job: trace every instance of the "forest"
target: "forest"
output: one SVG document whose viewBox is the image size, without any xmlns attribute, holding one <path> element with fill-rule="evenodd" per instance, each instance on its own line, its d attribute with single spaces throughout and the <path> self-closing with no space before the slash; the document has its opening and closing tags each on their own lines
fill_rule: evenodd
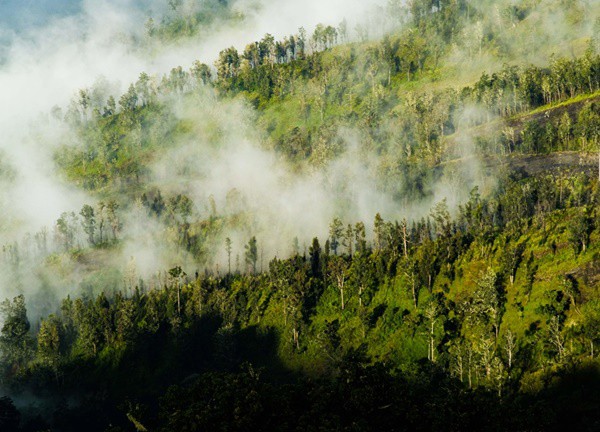
<svg viewBox="0 0 600 432">
<path fill-rule="evenodd" d="M 29 125 L 23 143 L 46 143 L 51 175 L 78 195 L 45 226 L 24 223 L 0 194 L 0 241 L 0 430 L 17 432 L 66 431 L 331 431 L 598 430 L 600 421 L 600 6 L 594 1 L 533 0 L 472 2 L 467 0 L 385 1 L 371 22 L 328 22 L 219 48 L 212 60 L 202 57 L 187 66 L 169 66 L 166 73 L 139 72 L 120 89 L 106 77 L 91 77 L 93 84 L 75 89 L 67 104 L 54 106 Z M 254 13 L 232 0 L 172 0 L 163 5 L 166 12 L 138 21 L 139 34 L 120 37 L 145 56 L 208 40 L 212 29 L 245 25 Z M 9 191 L 24 178 L 12 152 L 0 146 L 0 184 Z"/>
</svg>

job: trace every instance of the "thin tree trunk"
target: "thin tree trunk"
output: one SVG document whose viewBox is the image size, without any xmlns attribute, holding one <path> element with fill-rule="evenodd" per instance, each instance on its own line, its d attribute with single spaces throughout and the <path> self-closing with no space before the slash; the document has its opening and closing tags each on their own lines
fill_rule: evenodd
<svg viewBox="0 0 600 432">
<path fill-rule="evenodd" d="M 362 307 L 362 295 L 363 289 L 362 285 L 360 286 L 359 287 L 359 306 Z"/>
<path fill-rule="evenodd" d="M 406 220 L 403 220 L 402 229 L 403 234 L 403 238 L 404 254 L 405 258 L 408 257 L 407 248 L 407 239 L 406 224 Z M 600 160 L 599 158 L 599 162 L 600 164 Z"/>
</svg>

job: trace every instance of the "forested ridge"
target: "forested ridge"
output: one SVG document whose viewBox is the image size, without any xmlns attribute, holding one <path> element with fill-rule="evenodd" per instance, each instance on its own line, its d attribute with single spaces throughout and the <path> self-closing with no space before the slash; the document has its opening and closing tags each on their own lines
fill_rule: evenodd
<svg viewBox="0 0 600 432">
<path fill-rule="evenodd" d="M 532 1 L 502 2 L 493 9 L 485 1 L 477 7 L 467 0 L 415 1 L 387 4 L 386 19 L 399 24 L 377 37 L 366 27 L 321 23 L 309 33 L 303 28 L 278 41 L 270 33 L 242 49 L 224 48 L 211 66 L 200 61 L 158 77 L 144 72 L 119 96 L 105 80 L 77 91 L 69 106 L 53 108 L 31 132 L 35 141 L 49 124 L 61 131 L 61 144 L 53 150 L 53 163 L 61 179 L 93 199 L 76 211 L 65 211 L 54 224 L 2 246 L 2 276 L 17 290 L 0 307 L 0 431 L 390 430 L 597 430 L 599 422 L 600 347 L 600 12 L 594 2 Z M 212 172 L 237 151 L 267 170 L 279 165 L 286 174 L 274 179 L 287 185 L 282 200 L 306 193 L 295 179 L 321 179 L 334 192 L 322 195 L 335 216 L 324 222 L 326 232 L 292 232 L 309 220 L 313 194 L 301 202 L 290 229 L 269 213 L 268 193 L 257 198 L 215 176 L 239 169 L 244 182 L 269 190 L 275 186 L 234 164 Z M 168 18 L 146 21 L 144 47 L 199 37 L 205 27 L 245 20 L 228 1 L 206 2 L 190 10 L 173 0 Z M 588 32 L 521 44 L 548 16 L 559 16 Z M 359 220 L 352 202 L 377 193 L 386 197 L 380 210 L 369 201 L 370 219 Z M 0 183 L 18 181 L 9 166 L 0 165 Z M 259 142 L 259 150 L 250 150 L 239 142 Z M 26 289 L 33 279 L 42 287 L 34 291 Z M 143 260 L 140 251 L 161 257 Z"/>
</svg>

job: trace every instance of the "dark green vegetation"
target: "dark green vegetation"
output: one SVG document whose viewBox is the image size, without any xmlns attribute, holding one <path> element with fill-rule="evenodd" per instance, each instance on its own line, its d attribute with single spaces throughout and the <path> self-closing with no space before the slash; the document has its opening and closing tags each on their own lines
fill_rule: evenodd
<svg viewBox="0 0 600 432">
<path fill-rule="evenodd" d="M 129 430 L 134 418 L 150 430 L 182 430 L 184 424 L 199 429 L 221 423 L 226 430 L 264 429 L 335 430 L 355 427 L 361 430 L 401 429 L 461 430 L 475 428 L 543 430 L 562 427 L 563 415 L 574 416 L 587 428 L 595 418 L 597 376 L 599 243 L 598 182 L 586 176 L 572 172 L 521 179 L 516 176 L 502 180 L 497 194 L 483 200 L 476 191 L 454 219 L 443 203 L 437 206 L 426 221 L 408 224 L 374 220 L 374 242 L 366 242 L 363 224 L 344 227 L 338 219 L 332 223 L 330 237 L 322 246 L 316 238 L 307 253 L 270 261 L 268 272 L 251 274 L 257 259 L 255 241 L 251 238 L 245 256 L 250 273 L 188 277 L 178 266 L 165 273 L 154 289 L 140 285 L 127 292 L 63 300 L 60 311 L 41 320 L 35 339 L 30 334 L 22 296 L 3 304 L 2 344 L 4 375 L 15 391 L 27 389 L 48 402 L 56 420 L 45 420 L 61 430 L 76 430 L 83 420 L 90 430 L 105 430 L 109 422 Z M 78 404 L 64 405 L 72 394 L 80 398 Z"/>
<path fill-rule="evenodd" d="M 224 49 L 216 63 L 216 77 L 208 66 L 197 62 L 189 72 L 177 67 L 160 79 L 143 74 L 118 101 L 96 89 L 83 89 L 64 116 L 78 145 L 67 144 L 56 152 L 55 161 L 65 178 L 98 197 L 98 204 L 60 216 L 51 239 L 46 230 L 4 249 L 4 267 L 18 285 L 24 267 L 35 262 L 66 286 L 73 268 L 87 272 L 79 295 L 60 299 L 37 323 L 29 322 L 23 296 L 2 302 L 0 338 L 2 383 L 17 403 L 0 398 L 0 430 L 116 431 L 285 430 L 597 430 L 600 419 L 600 363 L 600 187 L 597 168 L 600 134 L 600 60 L 597 37 L 588 38 L 579 56 L 549 58 L 546 67 L 522 64 L 503 27 L 485 27 L 474 43 L 463 36 L 484 17 L 466 1 L 412 1 L 407 27 L 378 41 L 347 42 L 347 26 L 319 26 L 311 37 L 302 31 L 279 42 L 268 36 L 243 50 Z M 263 257 L 261 243 L 251 229 L 236 258 L 228 233 L 251 220 L 234 190 L 228 197 L 229 212 L 217 208 L 213 197 L 200 203 L 155 180 L 151 167 L 182 140 L 201 139 L 218 149 L 232 137 L 214 106 L 230 114 L 245 110 L 248 103 L 255 109 L 244 122 L 259 123 L 259 138 L 299 173 L 327 165 L 346 151 L 345 129 L 360 142 L 362 153 L 376 155 L 379 187 L 405 205 L 432 198 L 437 181 L 454 168 L 480 158 L 496 176 L 492 190 L 471 189 L 462 205 L 452 209 L 446 200 L 438 201 L 425 216 L 385 220 L 375 211 L 373 222 L 332 219 L 327 238 L 315 238 L 302 250 L 296 240 L 288 258 Z M 182 263 L 142 280 L 133 266 L 122 272 L 104 269 L 109 256 L 125 247 L 124 221 L 131 210 L 145 216 L 164 232 L 165 247 L 173 257 L 189 256 L 200 270 L 194 274 Z M 467 84 L 461 83 L 446 56 L 457 43 L 473 61 L 490 52 L 509 62 Z M 516 29 L 535 21 L 536 1 L 503 10 L 502 19 Z M 191 27 L 165 22 L 159 35 L 168 39 L 192 32 Z M 576 23 L 583 19 L 585 2 L 576 2 L 567 15 Z M 218 268 L 214 250 L 225 250 L 227 259 Z"/>
</svg>

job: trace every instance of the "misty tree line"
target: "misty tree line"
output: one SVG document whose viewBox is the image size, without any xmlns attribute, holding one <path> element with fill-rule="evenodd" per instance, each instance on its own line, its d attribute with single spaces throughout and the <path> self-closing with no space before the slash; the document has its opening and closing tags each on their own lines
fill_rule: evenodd
<svg viewBox="0 0 600 432">
<path fill-rule="evenodd" d="M 159 229 L 151 234 L 158 237 L 162 246 L 171 252 L 174 256 L 185 257 L 185 262 L 193 261 L 196 265 L 218 273 L 256 273 L 263 268 L 263 251 L 255 236 L 248 235 L 248 241 L 244 244 L 237 244 L 226 238 L 228 262 L 227 268 L 214 263 L 217 244 L 227 230 L 240 228 L 231 222 L 241 215 L 231 210 L 240 206 L 234 193 L 230 193 L 221 214 L 217 214 L 217 209 L 213 196 L 209 197 L 206 213 L 198 211 L 198 206 L 186 194 L 163 195 L 158 188 L 143 193 L 130 208 L 124 209 L 114 200 L 100 201 L 94 206 L 85 204 L 79 212 L 63 212 L 50 231 L 45 227 L 33 235 L 27 232 L 21 240 L 2 245 L 2 262 L 16 275 L 15 284 L 23 284 L 18 275 L 20 271 L 40 260 L 47 265 L 53 265 L 48 257 L 66 254 L 74 256 L 96 249 L 117 250 L 124 241 L 131 239 L 135 226 L 124 227 L 124 220 L 128 218 L 134 225 L 139 224 L 140 228 L 153 221 L 158 223 Z M 132 273 L 124 276 L 124 285 L 128 290 L 134 288 L 136 281 L 135 261 L 120 269 L 125 273 Z M 153 286 L 161 283 L 153 282 Z"/>
<path fill-rule="evenodd" d="M 284 103 L 291 97 L 300 102 L 289 107 L 297 113 L 294 121 L 284 129 L 269 118 L 265 119 L 267 129 L 273 128 L 272 138 L 277 149 L 296 161 L 308 160 L 318 165 L 332 155 L 322 154 L 320 142 L 330 142 L 333 155 L 340 146 L 335 145 L 335 128 L 348 124 L 358 124 L 362 140 L 376 148 L 387 147 L 390 158 L 402 161 L 423 161 L 440 162 L 444 156 L 449 136 L 493 120 L 498 115 L 508 118 L 547 104 L 555 104 L 577 96 L 598 92 L 600 80 L 600 57 L 590 49 L 583 57 L 574 60 L 554 59 L 549 68 L 509 66 L 491 75 L 484 74 L 475 85 L 458 90 L 447 89 L 418 93 L 407 92 L 400 101 L 392 93 L 393 77 L 409 78 L 434 62 L 433 55 L 413 31 L 405 35 L 386 37 L 366 52 L 332 52 L 327 55 L 316 53 L 291 65 L 248 67 L 232 75 L 218 69 L 217 87 L 230 92 L 243 92 L 261 108 L 267 111 L 271 103 Z M 597 110 L 595 104 L 588 104 L 580 114 L 569 113 L 571 125 L 559 134 L 555 122 L 550 123 L 538 118 L 524 126 L 514 121 L 488 140 L 497 144 L 479 148 L 485 153 L 506 152 L 542 153 L 561 149 L 597 151 Z M 549 128 L 542 140 L 531 127 Z M 362 88 L 357 91 L 356 82 L 361 82 Z M 225 64 L 231 59 L 221 59 Z M 358 76 L 368 77 L 359 81 Z"/>
<path fill-rule="evenodd" d="M 584 174 L 566 173 L 526 179 L 514 178 L 502 184 L 494 198 L 482 199 L 476 189 L 454 218 L 443 201 L 424 220 L 391 222 L 375 216 L 372 241 L 365 237 L 365 225 L 334 219 L 324 243 L 315 238 L 307 252 L 271 261 L 266 272 L 255 272 L 258 246 L 254 237 L 246 245 L 247 273 L 187 275 L 177 266 L 151 282 L 132 280 L 126 291 L 63 300 L 60 310 L 31 326 L 22 296 L 2 302 L 0 340 L 3 385 L 51 389 L 61 392 L 97 386 L 98 382 L 112 382 L 122 390 L 162 388 L 152 380 L 157 365 L 169 365 L 171 378 L 185 383 L 162 393 L 154 416 L 133 403 L 125 411 L 141 425 L 156 424 L 166 431 L 188 424 L 212 425 L 236 409 L 238 423 L 245 426 L 293 419 L 317 430 L 324 422 L 311 426 L 312 417 L 332 413 L 322 405 L 353 394 L 353 410 L 341 409 L 331 428 L 359 419 L 388 427 L 401 423 L 440 428 L 451 419 L 463 427 L 471 410 L 484 405 L 487 414 L 523 423 L 532 416 L 502 416 L 504 404 L 516 398 L 523 403 L 522 391 L 537 391 L 554 373 L 597 358 L 600 323 L 600 309 L 586 287 L 594 270 L 564 274 L 553 279 L 553 289 L 535 290 L 547 276 L 538 272 L 542 255 L 554 254 L 556 263 L 588 257 L 590 248 L 596 251 L 600 221 L 598 212 L 599 184 Z M 201 365 L 214 364 L 228 371 L 236 370 L 247 350 L 245 330 L 258 326 L 276 329 L 280 354 L 328 372 L 343 384 L 304 382 L 272 387 L 250 366 L 239 372 L 211 372 L 185 382 L 185 371 L 196 372 Z M 524 235 L 555 230 L 555 218 L 565 219 L 566 243 L 550 241 L 532 246 Z M 394 381 L 387 372 L 397 363 L 421 372 L 417 382 Z M 406 420 L 401 407 L 422 412 L 422 406 L 436 407 L 426 421 Z M 4 424 L 17 424 L 18 413 L 8 400 L 0 400 Z M 536 316 L 530 324 L 504 318 L 509 309 L 516 307 Z M 146 197 L 148 212 L 168 213 L 156 197 Z M 379 348 L 382 339 L 411 341 L 414 346 Z M 466 400 L 458 419 L 446 400 Z M 465 263 L 483 261 L 471 279 L 465 276 Z M 94 405 L 104 417 L 111 402 L 99 396 Z M 533 415 L 537 422 L 553 419 L 551 411 Z M 524 301 L 542 295 L 533 312 Z M 450 294 L 456 284 L 468 286 L 459 296 Z M 516 288 L 523 293 L 517 304 L 508 293 Z M 281 407 L 277 401 L 285 400 L 295 394 L 293 406 Z M 441 380 L 451 393 L 438 394 Z M 416 364 L 400 356 L 412 351 Z M 61 408 L 56 418 L 74 412 Z M 216 390 L 221 397 L 211 403 Z M 412 396 L 415 386 L 423 391 Z M 379 407 L 393 405 L 381 413 Z M 513 404 L 505 409 L 514 414 Z M 210 410 L 200 407 L 210 402 Z"/>
<path fill-rule="evenodd" d="M 563 274 L 552 289 L 545 292 L 535 312 L 546 322 L 536 322 L 527 331 L 504 322 L 509 288 L 518 283 L 527 299 L 539 282 L 537 250 L 521 237 L 529 230 L 547 231 L 555 214 L 568 219 L 565 244 L 543 244 L 553 254 L 585 256 L 600 225 L 598 182 L 585 175 L 562 173 L 526 179 L 509 178 L 491 199 L 482 199 L 476 189 L 453 219 L 444 201 L 435 206 L 427 218 L 417 221 L 385 221 L 378 215 L 374 219 L 372 241 L 367 240 L 364 223 L 346 224 L 337 218 L 332 221 L 328 238 L 323 244 L 315 237 L 305 254 L 298 252 L 288 259 L 273 258 L 264 272 L 257 272 L 258 244 L 253 236 L 245 247 L 246 272 L 230 271 L 221 276 L 210 272 L 192 277 L 177 266 L 152 281 L 138 280 L 133 269 L 125 292 L 117 286 L 113 294 L 63 299 L 60 311 L 40 321 L 37 334 L 31 333 L 23 296 L 2 303 L 3 324 L 0 335 L 4 383 L 33 377 L 59 387 L 71 385 L 67 372 L 76 362 L 96 362 L 165 332 L 177 339 L 206 317 L 218 317 L 223 335 L 254 325 L 272 326 L 279 332 L 283 351 L 331 368 L 338 364 L 353 346 L 376 347 L 375 338 L 395 330 L 401 339 L 409 336 L 422 345 L 413 353 L 441 366 L 469 387 L 483 386 L 501 394 L 520 379 L 548 363 L 560 365 L 577 357 L 594 358 L 599 336 L 594 301 L 586 301 L 581 287 L 588 284 L 585 274 Z M 465 279 L 464 263 L 479 260 L 486 264 L 471 280 Z M 449 288 L 459 280 L 474 287 L 460 297 L 448 296 Z M 577 311 L 583 313 L 575 325 L 565 326 L 567 318 Z M 392 288 L 394 300 L 381 301 L 380 291 Z M 227 361 L 227 343 L 216 350 Z M 229 239 L 224 245 L 229 255 L 232 246 Z M 385 304 L 390 302 L 403 305 L 398 309 Z"/>
<path fill-rule="evenodd" d="M 18 267 L 21 261 L 37 257 L 44 257 L 52 253 L 60 253 L 87 247 L 105 246 L 118 241 L 123 226 L 118 212 L 119 205 L 113 199 L 106 202 L 101 201 L 94 207 L 88 204 L 84 205 L 79 213 L 71 212 L 63 212 L 56 222 L 51 233 L 46 227 L 34 234 L 27 233 L 21 241 L 3 245 L 3 255 L 4 261 Z"/>
<path fill-rule="evenodd" d="M 407 94 L 392 110 L 386 113 L 391 97 L 384 89 L 386 78 L 378 72 L 373 73 L 373 81 L 365 83 L 367 97 L 361 99 L 358 106 L 347 102 L 353 95 L 344 87 L 347 80 L 335 62 L 319 72 L 319 77 L 326 76 L 324 92 L 309 92 L 300 98 L 300 109 L 304 112 L 294 119 L 300 126 L 286 125 L 271 137 L 274 147 L 294 161 L 322 166 L 344 148 L 335 132 L 347 121 L 358 122 L 358 132 L 364 146 L 378 150 L 380 157 L 382 184 L 402 185 L 401 195 L 419 197 L 427 193 L 426 188 L 419 189 L 426 171 L 446 157 L 447 146 L 453 144 L 453 133 L 468 131 L 472 127 L 492 118 L 485 111 L 465 109 L 468 105 L 486 103 L 489 94 L 502 94 L 510 102 L 506 109 L 512 112 L 534 108 L 533 102 L 525 103 L 522 98 L 527 88 L 542 91 L 530 79 L 522 78 L 522 73 L 551 77 L 556 83 L 565 78 L 560 72 L 569 68 L 534 69 L 508 68 L 490 77 L 484 76 L 473 88 Z M 118 190 L 126 190 L 129 186 L 144 183 L 148 174 L 146 166 L 154 151 L 175 142 L 177 121 L 167 106 L 160 102 L 160 92 L 187 92 L 202 88 L 209 83 L 210 69 L 205 65 L 198 65 L 197 70 L 188 73 L 177 67 L 165 78 L 160 91 L 153 84 L 153 80 L 144 73 L 122 98 L 122 112 L 103 109 L 99 90 L 90 89 L 77 105 L 78 125 L 85 147 L 64 146 L 57 155 L 56 160 L 68 177 L 86 189 L 94 190 L 108 186 Z M 475 137 L 480 152 L 487 153 L 544 153 L 560 150 L 596 151 L 599 119 L 597 103 L 583 102 L 568 109 L 558 108 L 559 116 L 534 116 L 529 120 L 509 120 L 501 130 Z M 580 82 L 598 83 L 595 75 L 582 75 Z M 580 84 L 567 97 L 589 89 L 585 84 Z M 599 56 L 591 56 L 592 63 L 596 69 Z M 545 102 L 541 93 L 531 101 Z M 575 66 L 581 59 L 566 62 Z M 322 115 L 327 117 L 327 127 L 322 122 Z M 330 143 L 326 149 L 322 142 Z M 511 76 L 510 80 L 498 77 Z"/>
<path fill-rule="evenodd" d="M 543 125 L 534 120 L 527 121 L 518 134 L 518 129 L 509 126 L 504 129 L 500 141 L 506 152 L 519 151 L 526 153 L 542 154 L 557 151 L 566 151 L 579 150 L 587 152 L 595 152 L 599 151 L 600 133 L 600 107 L 597 102 L 589 102 L 584 104 L 574 119 L 567 109 L 561 116 L 555 119 L 549 120 Z"/>
<path fill-rule="evenodd" d="M 552 59 L 548 68 L 505 66 L 501 71 L 489 75 L 485 73 L 471 90 L 475 101 L 483 104 L 484 108 L 503 116 L 508 116 L 543 105 L 555 103 L 583 94 L 597 92 L 600 88 L 600 60 L 591 47 L 586 52 L 584 56 L 576 59 L 556 58 Z"/>
<path fill-rule="evenodd" d="M 80 89 L 76 98 L 72 100 L 64 119 L 73 124 L 79 124 L 83 121 L 111 116 L 121 112 L 125 115 L 131 115 L 137 109 L 141 109 L 151 105 L 157 105 L 161 99 L 172 94 L 181 94 L 190 91 L 199 86 L 207 85 L 211 80 L 212 72 L 208 65 L 196 61 L 188 72 L 180 66 L 171 69 L 169 73 L 160 77 L 150 76 L 143 71 L 135 83 L 130 84 L 127 91 L 118 98 L 118 103 L 114 96 L 107 94 L 107 84 L 102 82 L 91 88 Z M 60 118 L 62 114 L 60 108 L 55 108 L 53 114 Z M 135 120 L 131 117 L 130 122 Z"/>
<path fill-rule="evenodd" d="M 151 40 L 156 40 L 168 42 L 172 42 L 184 37 L 196 35 L 203 29 L 224 22 L 238 21 L 240 19 L 239 12 L 232 10 L 231 6 L 232 2 L 225 0 L 211 0 L 201 1 L 179 0 L 168 0 L 168 12 L 161 17 L 157 17 L 157 20 L 151 17 L 145 22 L 145 36 Z"/>
<path fill-rule="evenodd" d="M 118 98 L 109 95 L 108 85 L 100 83 L 91 89 L 82 89 L 64 115 L 57 109 L 54 114 L 75 126 L 85 146 L 63 146 L 55 157 L 59 165 L 76 184 L 92 191 L 106 187 L 125 191 L 129 186 L 144 184 L 148 175 L 148 164 L 157 148 L 169 147 L 186 127 L 170 110 L 169 98 L 185 98 L 214 86 L 225 94 L 242 93 L 259 108 L 259 124 L 270 134 L 266 146 L 274 148 L 295 163 L 322 167 L 346 148 L 337 131 L 351 125 L 364 147 L 380 156 L 381 184 L 401 186 L 398 195 L 421 198 L 429 192 L 419 185 L 427 182 L 426 176 L 431 167 L 451 157 L 456 132 L 470 134 L 473 127 L 492 120 L 498 114 L 507 118 L 506 125 L 484 136 L 476 136 L 477 150 L 483 153 L 543 153 L 559 150 L 595 151 L 598 143 L 598 111 L 595 103 L 574 105 L 561 119 L 540 117 L 521 120 L 515 116 L 548 103 L 554 104 L 598 90 L 600 61 L 593 44 L 584 56 L 573 60 L 555 58 L 549 68 L 508 66 L 491 75 L 485 74 L 473 87 L 397 93 L 396 86 L 418 75 L 435 71 L 445 48 L 414 29 L 450 40 L 440 20 L 444 13 L 453 13 L 458 23 L 467 8 L 441 4 L 428 7 L 430 14 L 412 14 L 421 18 L 405 31 L 362 46 L 349 45 L 339 50 L 331 49 L 331 45 L 343 40 L 343 27 L 318 26 L 312 36 L 300 34 L 278 41 L 268 34 L 261 40 L 248 45 L 242 54 L 225 49 L 216 64 L 216 77 L 211 66 L 197 62 L 188 70 L 178 67 L 163 77 L 152 77 L 144 73 Z M 290 115 L 284 119 L 271 110 L 280 104 Z"/>
<path fill-rule="evenodd" d="M 303 101 L 299 117 L 307 128 L 311 123 L 312 112 L 316 112 L 317 123 L 323 122 L 326 112 L 328 117 L 341 117 L 338 121 L 343 125 L 345 121 L 358 119 L 371 131 L 377 126 L 385 126 L 389 131 L 369 138 L 373 141 L 406 141 L 405 156 L 426 157 L 438 162 L 443 155 L 445 137 L 462 130 L 493 120 L 496 115 L 508 117 L 551 103 L 557 103 L 579 95 L 597 93 L 600 83 L 600 56 L 588 52 L 584 57 L 573 60 L 562 59 L 554 60 L 549 68 L 509 66 L 489 76 L 485 73 L 474 86 L 459 90 L 447 90 L 408 95 L 395 106 L 393 116 L 385 112 L 390 102 L 386 88 L 391 84 L 391 77 L 405 70 L 408 75 L 422 69 L 427 59 L 406 60 L 411 64 L 403 68 L 403 59 L 411 59 L 412 54 L 401 52 L 405 48 L 426 56 L 428 52 L 412 39 L 404 42 L 385 37 L 379 49 L 373 50 L 372 58 L 359 66 L 338 55 L 333 62 L 322 63 L 318 56 L 306 67 L 314 71 L 314 75 L 310 72 L 302 79 L 294 78 L 294 70 L 280 68 L 280 72 L 286 76 L 262 80 L 261 84 L 241 83 L 241 89 L 252 94 L 265 95 L 260 85 L 268 85 L 269 97 L 280 97 L 291 91 Z M 525 152 L 544 152 L 558 149 L 566 139 L 580 144 L 571 148 L 595 151 L 597 140 L 597 111 L 593 103 L 575 119 L 566 134 L 549 136 L 547 145 L 538 150 L 526 143 L 519 149 L 516 144 L 533 139 L 529 130 L 513 129 L 512 134 L 506 133 L 504 139 L 511 140 L 513 150 Z M 289 154 L 297 153 L 298 140 L 315 139 L 297 127 L 278 138 L 277 143 L 283 151 Z M 355 100 L 349 99 L 354 91 L 346 88 L 346 82 L 356 82 L 347 78 L 357 66 L 363 68 L 363 73 L 368 77 L 363 96 L 357 94 Z M 288 87 L 296 81 L 305 86 L 302 90 L 278 88 L 279 83 Z M 316 149 L 310 147 L 299 155 L 310 158 Z M 543 129 L 544 124 L 537 119 L 531 124 Z M 317 136 L 328 133 L 328 129 L 317 130 Z M 268 74 L 277 69 L 265 68 L 264 73 Z M 229 86 L 234 81 L 221 75 L 221 80 L 227 78 Z M 575 134 L 583 139 L 572 140 Z M 298 143 L 304 148 L 310 143 Z M 304 74 L 299 68 L 298 77 Z M 472 111 L 471 106 L 480 107 Z M 390 125 L 391 121 L 401 124 Z"/>
</svg>

